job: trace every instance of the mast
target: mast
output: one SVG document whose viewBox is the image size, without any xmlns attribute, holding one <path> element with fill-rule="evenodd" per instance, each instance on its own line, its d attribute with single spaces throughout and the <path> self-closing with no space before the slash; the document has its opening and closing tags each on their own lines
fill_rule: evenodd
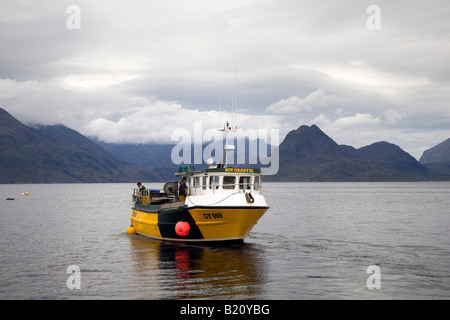
<svg viewBox="0 0 450 320">
<path fill-rule="evenodd" d="M 223 167 L 227 167 L 228 159 L 228 152 L 231 150 L 235 150 L 235 148 L 234 144 L 228 144 L 228 132 L 235 130 L 230 125 L 228 121 L 227 121 L 225 126 L 221 129 L 218 130 L 226 132 L 225 133 L 225 143 L 222 156 L 222 160 L 221 163 Z"/>
<path fill-rule="evenodd" d="M 223 151 L 221 163 L 222 167 L 227 167 L 228 161 L 228 152 L 231 150 L 235 150 L 234 144 L 228 144 L 228 132 L 237 130 L 237 96 L 236 91 L 237 81 L 236 60 L 235 62 L 235 71 L 234 88 L 232 91 L 232 96 L 231 107 L 232 111 L 231 118 L 231 124 L 227 121 L 225 126 L 217 130 L 225 132 L 225 143 Z M 220 117 L 220 121 L 222 120 L 221 115 L 221 97 L 219 96 Z"/>
</svg>

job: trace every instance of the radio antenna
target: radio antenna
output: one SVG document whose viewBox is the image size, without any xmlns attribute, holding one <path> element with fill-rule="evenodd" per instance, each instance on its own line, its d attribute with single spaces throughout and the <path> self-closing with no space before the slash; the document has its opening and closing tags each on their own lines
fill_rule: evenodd
<svg viewBox="0 0 450 320">
<path fill-rule="evenodd" d="M 235 77 L 233 93 L 232 110 L 232 126 L 235 128 L 233 129 L 237 129 L 237 68 L 236 59 L 235 61 Z"/>
<path fill-rule="evenodd" d="M 219 88 L 219 127 L 222 126 L 222 112 L 221 97 L 221 91 Z"/>
</svg>

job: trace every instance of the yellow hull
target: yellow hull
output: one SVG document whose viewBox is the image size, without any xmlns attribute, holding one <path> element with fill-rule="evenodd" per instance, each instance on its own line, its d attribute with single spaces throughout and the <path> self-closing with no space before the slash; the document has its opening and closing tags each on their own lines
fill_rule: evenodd
<svg viewBox="0 0 450 320">
<path fill-rule="evenodd" d="M 195 208 L 188 210 L 199 228 L 205 239 L 243 239 L 248 236 L 249 233 L 260 218 L 267 210 L 267 208 L 230 208 L 221 208 L 217 209 L 213 207 L 211 208 Z"/>
<path fill-rule="evenodd" d="M 131 217 L 130 216 L 131 221 L 131 225 L 135 228 L 137 233 L 147 235 L 151 237 L 157 238 L 161 238 L 161 234 L 159 230 L 158 223 L 158 213 L 150 213 L 133 209 Z"/>
<path fill-rule="evenodd" d="M 268 209 L 268 207 L 259 207 L 245 206 L 243 207 L 179 207 L 178 209 L 164 210 L 155 210 L 155 212 L 148 212 L 144 209 L 137 207 L 133 208 L 131 216 L 131 224 L 135 228 L 137 233 L 154 238 L 164 240 L 190 242 L 227 241 L 234 240 L 243 240 L 248 234 L 261 217 Z M 181 220 L 187 221 L 190 226 L 189 234 L 182 236 L 178 235 L 175 231 L 175 224 Z"/>
</svg>

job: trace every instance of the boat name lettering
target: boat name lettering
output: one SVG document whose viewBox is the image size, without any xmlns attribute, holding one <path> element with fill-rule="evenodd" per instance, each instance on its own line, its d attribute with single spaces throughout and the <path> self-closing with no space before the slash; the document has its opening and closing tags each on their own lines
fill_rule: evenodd
<svg viewBox="0 0 450 320">
<path fill-rule="evenodd" d="M 254 173 L 254 169 L 248 168 L 225 168 L 225 172 L 229 172 L 244 173 Z"/>
<path fill-rule="evenodd" d="M 204 213 L 203 215 L 205 219 L 222 219 L 223 217 L 224 216 L 220 213 L 219 212 L 215 213 Z"/>
</svg>

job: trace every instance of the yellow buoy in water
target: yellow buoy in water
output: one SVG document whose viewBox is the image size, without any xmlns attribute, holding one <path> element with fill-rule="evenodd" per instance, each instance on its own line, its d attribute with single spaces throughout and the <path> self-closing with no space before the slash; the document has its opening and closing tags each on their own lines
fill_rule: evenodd
<svg viewBox="0 0 450 320">
<path fill-rule="evenodd" d="M 129 235 L 133 234 L 137 231 L 136 230 L 133 226 L 131 226 L 127 228 L 126 233 Z"/>
</svg>

